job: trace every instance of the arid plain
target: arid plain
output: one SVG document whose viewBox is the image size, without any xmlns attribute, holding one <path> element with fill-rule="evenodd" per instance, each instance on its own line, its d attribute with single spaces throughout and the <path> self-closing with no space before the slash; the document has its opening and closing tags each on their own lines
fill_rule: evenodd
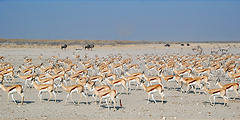
<svg viewBox="0 0 240 120">
<path fill-rule="evenodd" d="M 154 94 L 157 104 L 152 101 L 147 105 L 147 94 L 140 85 L 137 90 L 133 87 L 129 94 L 119 94 L 117 98 L 122 100 L 122 107 L 121 107 L 118 99 L 115 110 L 111 107 L 109 111 L 104 102 L 101 106 L 94 104 L 94 99 L 90 96 L 88 98 L 89 105 L 85 103 L 85 99 L 80 99 L 80 104 L 73 104 L 69 98 L 68 102 L 65 105 L 65 100 L 67 93 L 60 88 L 56 88 L 57 94 L 57 102 L 52 101 L 47 101 L 48 94 L 44 93 L 42 102 L 39 101 L 37 89 L 32 88 L 25 88 L 24 93 L 25 99 L 23 105 L 13 103 L 11 97 L 7 102 L 7 93 L 0 89 L 0 119 L 4 120 L 9 119 L 25 120 L 30 119 L 47 119 L 60 120 L 83 119 L 96 119 L 100 120 L 105 119 L 127 119 L 131 120 L 144 119 L 156 119 L 173 120 L 178 119 L 182 120 L 191 119 L 240 119 L 240 95 L 234 100 L 229 98 L 227 107 L 223 105 L 223 99 L 217 97 L 215 106 L 210 105 L 208 94 L 204 94 L 202 89 L 197 88 L 196 95 L 191 89 L 189 93 L 182 93 L 179 88 L 178 84 L 175 82 L 170 82 L 167 84 L 163 79 L 162 82 L 164 89 L 164 102 L 162 105 L 160 95 L 157 93 Z M 77 46 L 70 46 L 65 50 L 61 50 L 60 47 L 31 47 L 27 46 L 23 47 L 11 47 L 1 46 L 0 51 L 0 55 L 5 57 L 3 62 L 8 62 L 14 66 L 14 79 L 8 82 L 4 81 L 3 84 L 7 86 L 16 84 L 20 84 L 24 86 L 24 81 L 17 76 L 17 72 L 20 65 L 24 64 L 26 66 L 24 62 L 25 57 L 32 59 L 32 64 L 37 65 L 43 63 L 44 67 L 49 65 L 47 59 L 51 59 L 52 56 L 56 56 L 60 59 L 64 59 L 68 57 L 73 63 L 80 67 L 76 69 L 83 69 L 79 59 L 84 60 L 84 56 L 95 59 L 96 55 L 101 59 L 103 57 L 107 58 L 110 56 L 121 55 L 123 59 L 131 57 L 132 59 L 131 64 L 139 64 L 140 66 L 139 71 L 129 70 L 130 73 L 144 71 L 147 75 L 158 76 L 158 71 L 152 71 L 151 74 L 143 64 L 147 64 L 143 61 L 138 61 L 136 56 L 159 56 L 159 57 L 171 55 L 176 56 L 192 56 L 197 54 L 197 52 L 192 50 L 194 48 L 201 47 L 204 55 L 210 55 L 211 51 L 215 51 L 221 48 L 227 49 L 226 55 L 219 55 L 219 57 L 230 55 L 233 56 L 240 56 L 240 43 L 190 43 L 190 46 L 182 46 L 178 44 L 174 44 L 169 47 L 165 47 L 164 44 L 123 45 L 109 46 L 97 46 L 92 50 L 85 50 Z M 211 85 L 207 88 L 220 88 L 214 84 L 218 76 L 223 84 L 231 82 L 227 75 L 221 72 L 211 72 L 212 76 L 208 78 Z M 79 101 L 79 95 L 75 93 L 73 96 L 74 101 Z M 234 92 L 231 91 L 226 94 L 231 98 L 235 96 Z M 16 100 L 20 101 L 20 96 L 14 93 Z M 239 57 L 236 62 L 236 69 L 239 65 Z M 91 75 L 97 74 L 96 70 L 91 71 Z M 115 89 L 121 92 L 121 85 Z M 171 71 L 167 71 L 163 74 L 172 74 Z M 80 56 L 80 58 L 75 58 L 76 54 Z M 90 91 L 85 91 L 90 95 L 92 94 Z M 42 59 L 38 59 L 40 55 L 42 55 Z M 233 57 L 224 62 L 230 61 Z M 79 48 L 82 50 L 75 50 Z"/>
</svg>

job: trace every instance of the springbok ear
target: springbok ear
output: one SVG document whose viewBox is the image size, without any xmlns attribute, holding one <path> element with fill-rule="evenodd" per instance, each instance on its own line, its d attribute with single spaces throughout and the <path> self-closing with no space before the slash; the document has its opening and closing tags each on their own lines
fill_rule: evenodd
<svg viewBox="0 0 240 120">
<path fill-rule="evenodd" d="M 219 82 L 220 82 L 220 78 L 218 77 L 216 81 Z"/>
</svg>

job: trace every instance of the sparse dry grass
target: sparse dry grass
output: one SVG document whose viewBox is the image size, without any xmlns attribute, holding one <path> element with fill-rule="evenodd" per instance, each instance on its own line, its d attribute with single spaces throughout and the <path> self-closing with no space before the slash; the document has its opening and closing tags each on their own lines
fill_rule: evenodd
<svg viewBox="0 0 240 120">
<path fill-rule="evenodd" d="M 85 45 L 91 43 L 92 43 L 97 47 L 103 47 L 101 46 L 108 47 L 114 46 L 129 47 L 133 47 L 136 45 L 151 44 L 155 46 L 161 46 L 161 47 L 167 43 L 168 43 L 172 46 L 170 47 L 195 47 L 199 45 L 200 46 L 204 48 L 205 47 L 213 46 L 213 47 L 232 46 L 239 46 L 240 42 L 199 42 L 168 42 L 154 41 L 156 42 L 150 41 L 139 41 L 119 40 L 41 40 L 21 39 L 8 39 L 0 38 L 0 48 L 45 48 L 59 48 L 61 45 L 66 44 L 71 48 L 80 48 Z M 186 43 L 190 43 L 190 46 L 186 46 L 186 44 Z M 182 43 L 184 43 L 185 45 L 183 46 L 179 45 Z"/>
<path fill-rule="evenodd" d="M 146 44 L 151 43 L 153 42 L 142 41 L 138 41 L 120 40 L 38 40 L 20 39 L 6 39 L 0 38 L 0 47 L 4 47 L 8 48 L 8 47 L 12 48 L 13 47 L 18 47 L 23 48 L 28 47 L 32 48 L 39 47 L 54 47 L 52 48 L 58 47 L 61 45 L 66 44 L 70 46 L 82 46 L 86 44 L 92 43 L 99 46 L 111 45 L 111 46 L 131 44 Z"/>
</svg>

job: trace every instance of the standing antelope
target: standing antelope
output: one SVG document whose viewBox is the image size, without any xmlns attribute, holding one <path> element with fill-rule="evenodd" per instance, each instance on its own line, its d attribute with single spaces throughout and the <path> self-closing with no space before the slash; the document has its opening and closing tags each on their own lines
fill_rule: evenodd
<svg viewBox="0 0 240 120">
<path fill-rule="evenodd" d="M 128 86 L 130 89 L 131 91 L 131 84 L 132 82 L 136 82 L 136 86 L 135 91 L 137 89 L 140 84 L 140 78 L 136 76 L 127 76 L 129 77 L 122 76 L 124 80 L 125 78 L 126 82 L 127 80 Z"/>
<path fill-rule="evenodd" d="M 24 98 L 23 87 L 20 85 L 14 85 L 9 87 L 5 87 L 2 82 L 4 81 L 0 81 L 0 86 L 2 90 L 8 93 L 8 97 L 7 101 L 9 101 L 9 96 L 11 95 L 12 98 L 15 103 L 17 104 L 17 103 L 14 98 L 13 93 L 17 93 L 21 96 L 22 100 L 21 99 L 21 104 L 23 104 Z"/>
<path fill-rule="evenodd" d="M 126 89 L 126 93 L 128 94 L 128 89 L 126 80 L 122 78 L 114 80 L 108 80 L 106 81 L 114 87 L 117 86 L 121 85 L 123 86 L 121 87 Z"/>
<path fill-rule="evenodd" d="M 164 94 L 163 93 L 163 89 L 162 85 L 158 84 L 154 85 L 151 85 L 147 87 L 145 85 L 142 81 L 141 84 L 142 88 L 143 86 L 144 91 L 146 91 L 148 95 L 148 101 L 147 104 L 148 104 L 150 100 L 149 99 L 150 99 L 150 95 L 151 95 L 153 100 L 154 100 L 155 103 L 157 103 L 153 96 L 153 93 L 158 92 L 160 93 L 158 94 L 160 94 L 162 99 L 160 100 L 162 100 L 162 104 L 163 104 Z"/>
<path fill-rule="evenodd" d="M 66 97 L 65 104 L 67 103 L 67 100 L 69 96 L 70 95 L 72 102 L 75 103 L 72 97 L 72 94 L 75 92 L 77 92 L 80 96 L 81 94 L 85 97 L 87 105 L 88 103 L 88 99 L 87 101 L 86 93 L 84 91 L 84 87 L 82 85 L 78 85 L 64 86 L 64 85 L 61 80 L 61 87 L 68 93 Z M 78 105 L 80 102 L 81 101 L 78 101 Z"/>
<path fill-rule="evenodd" d="M 227 103 L 228 96 L 227 98 L 226 93 L 226 89 L 224 88 L 208 89 L 204 84 L 203 89 L 210 95 L 209 98 L 210 104 L 213 105 L 211 99 L 212 96 L 214 99 L 214 106 L 215 104 L 215 100 L 216 96 L 219 96 L 223 98 L 224 100 L 224 107 Z"/>
<path fill-rule="evenodd" d="M 22 79 L 23 80 L 25 80 L 25 89 L 26 87 L 30 87 L 31 86 L 27 83 L 32 80 L 36 75 L 33 74 L 32 76 L 32 74 L 28 75 L 20 75 L 20 71 L 17 71 L 17 73 L 18 77 Z"/>
<path fill-rule="evenodd" d="M 56 94 L 54 89 L 54 85 L 52 84 L 37 84 L 35 81 L 35 79 L 33 79 L 32 82 L 34 88 L 39 91 L 38 97 L 39 97 L 41 103 L 42 99 L 42 93 L 44 92 L 48 92 L 50 96 L 48 100 L 49 102 L 52 97 L 53 94 L 55 98 L 55 103 L 56 101 Z"/>
<path fill-rule="evenodd" d="M 148 83 L 149 86 L 149 84 L 152 85 L 152 82 L 159 82 L 157 83 L 162 84 L 162 80 L 161 77 L 155 76 L 149 77 L 151 76 L 146 76 L 144 73 L 143 76 Z"/>
<path fill-rule="evenodd" d="M 97 101 L 95 97 L 96 96 L 94 95 L 99 96 L 100 92 L 103 91 L 107 90 L 111 90 L 111 88 L 107 85 L 105 85 L 95 86 L 95 82 L 89 81 L 86 83 L 86 85 L 88 89 L 88 90 L 93 91 L 92 96 L 95 100 L 95 103 L 97 103 Z"/>
<path fill-rule="evenodd" d="M 239 91 L 239 84 L 237 83 L 230 83 L 223 85 L 220 83 L 220 79 L 218 78 L 216 81 L 216 85 L 217 85 L 221 88 L 226 89 L 226 92 L 229 92 L 231 90 L 235 90 L 233 91 L 237 94 L 236 95 L 234 98 L 234 101 L 236 97 L 239 96 L 238 89 Z"/>
<path fill-rule="evenodd" d="M 104 90 L 106 91 L 101 91 L 98 96 L 99 96 L 100 102 L 99 106 L 100 104 L 101 106 L 102 99 L 105 99 L 108 109 L 110 109 L 108 103 L 108 99 L 110 99 L 113 103 L 113 108 L 116 109 L 116 102 L 115 98 L 117 97 L 117 91 L 115 90 Z M 121 104 L 119 105 L 122 107 Z M 120 102 L 121 103 L 121 99 Z"/>
</svg>

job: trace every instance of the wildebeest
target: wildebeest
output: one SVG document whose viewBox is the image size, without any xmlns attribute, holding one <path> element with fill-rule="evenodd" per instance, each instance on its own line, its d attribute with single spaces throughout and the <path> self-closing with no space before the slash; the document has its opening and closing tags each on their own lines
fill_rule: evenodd
<svg viewBox="0 0 240 120">
<path fill-rule="evenodd" d="M 85 50 L 88 49 L 88 50 L 91 49 L 91 51 L 93 47 L 94 49 L 94 44 L 88 44 L 84 46 Z"/>
<path fill-rule="evenodd" d="M 165 44 L 165 47 L 170 47 L 170 44 Z"/>
<path fill-rule="evenodd" d="M 65 44 L 61 46 L 61 48 L 62 50 L 67 48 L 67 44 Z"/>
</svg>

